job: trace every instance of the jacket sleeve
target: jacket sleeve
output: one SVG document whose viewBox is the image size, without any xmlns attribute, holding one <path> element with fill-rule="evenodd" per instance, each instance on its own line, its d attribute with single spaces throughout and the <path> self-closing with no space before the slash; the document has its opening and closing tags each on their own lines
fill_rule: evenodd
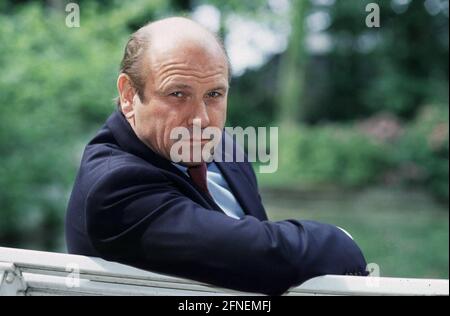
<svg viewBox="0 0 450 316">
<path fill-rule="evenodd" d="M 85 209 L 87 230 L 90 240 L 104 259 L 132 265 L 156 272 L 164 273 L 238 290 L 275 295 L 284 293 L 288 289 L 316 276 L 330 274 L 364 273 L 366 262 L 358 246 L 344 233 L 334 226 L 308 221 L 289 220 L 277 222 L 261 221 L 251 216 L 236 220 L 214 210 L 205 209 L 180 193 L 174 185 L 161 172 L 128 166 L 107 172 L 99 179 L 89 192 Z"/>
</svg>

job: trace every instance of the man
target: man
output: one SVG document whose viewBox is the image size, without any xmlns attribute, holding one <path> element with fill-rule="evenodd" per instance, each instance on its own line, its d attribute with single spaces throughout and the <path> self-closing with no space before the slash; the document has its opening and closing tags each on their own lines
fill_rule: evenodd
<svg viewBox="0 0 450 316">
<path fill-rule="evenodd" d="M 229 70 L 226 54 L 215 36 L 194 22 L 183 18 L 169 18 L 152 23 L 135 32 L 127 44 L 117 85 L 119 94 L 119 110 L 112 114 L 103 127 L 86 147 L 68 207 L 66 223 L 66 237 L 69 253 L 100 257 L 153 271 L 191 279 L 237 290 L 270 294 L 280 294 L 310 278 L 326 274 L 364 274 L 366 263 L 361 251 L 351 238 L 335 226 L 308 221 L 289 220 L 278 222 L 268 221 L 259 193 L 254 172 L 249 162 L 212 162 L 185 160 L 175 164 L 171 158 L 171 150 L 176 141 L 169 136 L 174 128 L 184 127 L 192 131 L 194 127 L 223 129 L 226 117 Z M 192 148 L 199 144 L 203 147 L 209 139 L 188 140 Z"/>
</svg>

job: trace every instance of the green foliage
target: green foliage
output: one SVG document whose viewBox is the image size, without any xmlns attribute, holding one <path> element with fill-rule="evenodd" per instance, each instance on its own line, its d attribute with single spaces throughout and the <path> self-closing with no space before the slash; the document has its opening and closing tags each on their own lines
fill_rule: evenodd
<svg viewBox="0 0 450 316">
<path fill-rule="evenodd" d="M 449 109 L 445 106 L 429 106 L 422 109 L 417 117 L 406 130 L 404 135 L 396 146 L 396 151 L 393 157 L 399 167 L 408 164 L 416 169 L 416 178 L 408 179 L 410 183 L 425 186 L 439 198 L 448 202 L 449 198 Z"/>
<path fill-rule="evenodd" d="M 36 248 L 51 249 L 62 246 L 61 240 L 55 240 L 54 236 L 62 236 L 62 222 L 68 195 L 80 157 L 80 153 L 88 138 L 114 109 L 115 81 L 123 47 L 131 31 L 128 26 L 138 21 L 149 20 L 164 7 L 163 1 L 142 1 L 135 6 L 117 6 L 99 14 L 97 5 L 85 3 L 81 11 L 81 28 L 71 28 L 65 27 L 65 12 L 32 4 L 17 8 L 13 15 L 0 14 L 0 65 L 2 69 L 0 80 L 0 101 L 3 106 L 3 113 L 0 117 L 0 201 L 1 208 L 0 237 L 3 245 L 31 245 Z"/>
<path fill-rule="evenodd" d="M 310 186 L 333 185 L 351 187 L 361 186 L 375 183 L 381 171 L 385 169 L 388 164 L 387 158 L 384 152 L 384 147 L 359 132 L 355 128 L 334 125 L 319 127 L 305 127 L 287 130 L 288 129 L 280 128 L 279 163 L 279 169 L 276 175 L 260 175 L 263 184 L 276 185 L 283 183 L 287 186 L 304 185 Z"/>
<path fill-rule="evenodd" d="M 279 162 L 279 169 L 276 175 L 268 174 L 258 175 L 264 186 L 299 187 L 309 187 L 334 186 L 351 188 L 377 184 L 399 185 L 403 184 L 423 187 L 443 202 L 448 203 L 449 197 L 449 117 L 448 108 L 444 106 L 427 106 L 422 109 L 414 120 L 403 127 L 402 132 L 392 140 L 381 140 L 366 132 L 357 124 L 329 124 L 320 126 L 292 128 L 280 127 Z"/>
<path fill-rule="evenodd" d="M 448 34 L 448 17 L 443 13 L 433 16 L 426 11 L 423 0 L 412 1 L 405 12 L 398 14 L 392 8 L 392 1 L 380 2 L 381 14 L 381 27 L 377 29 L 370 29 L 365 26 L 366 4 L 373 1 L 363 1 L 337 1 L 333 6 L 309 5 L 308 13 L 321 12 L 329 14 L 331 25 L 321 33 L 330 37 L 331 46 L 329 51 L 322 53 L 311 53 L 304 55 L 305 47 L 301 47 L 298 34 L 291 35 L 290 44 L 296 43 L 298 51 L 294 55 L 303 60 L 289 60 L 289 54 L 285 53 L 280 56 L 276 56 L 265 66 L 249 75 L 245 74 L 233 81 L 235 97 L 244 101 L 240 106 L 255 108 L 253 98 L 243 98 L 249 95 L 267 97 L 264 107 L 254 115 L 261 121 L 275 122 L 278 117 L 283 116 L 305 123 L 314 124 L 325 122 L 350 122 L 382 112 L 390 112 L 405 120 L 412 120 L 424 104 L 448 104 L 448 53 L 449 49 Z M 252 119 L 244 110 L 233 115 L 233 121 L 238 115 L 240 124 L 246 125 Z M 261 78 L 266 78 L 263 85 L 258 84 L 250 85 L 246 84 L 250 77 L 257 81 Z M 242 83 L 247 87 L 245 91 L 239 89 Z"/>
<path fill-rule="evenodd" d="M 366 136 L 361 135 L 353 129 L 348 129 L 330 126 L 327 127 L 300 131 L 299 135 L 300 139 L 300 143 L 297 154 L 299 158 L 299 168 L 303 170 L 302 174 L 305 179 L 310 179 L 311 182 L 322 182 L 326 181 L 330 183 L 340 184 L 349 186 L 370 184 L 374 182 L 380 171 L 385 165 L 385 158 L 383 154 L 383 148 L 371 140 Z"/>
<path fill-rule="evenodd" d="M 277 69 L 274 64 L 266 64 L 263 71 L 248 71 L 240 77 L 232 80 L 228 99 L 227 126 L 240 126 L 244 127 L 251 126 L 270 126 L 273 122 L 275 116 L 277 112 L 275 105 L 277 102 L 276 90 L 273 86 L 273 77 Z"/>
<path fill-rule="evenodd" d="M 396 13 L 392 7 L 394 2 L 388 1 L 379 2 L 381 13 L 381 28 L 369 29 L 365 26 L 366 6 L 371 0 L 359 1 L 337 1 L 333 6 L 311 5 L 309 13 L 320 12 L 329 14 L 331 25 L 321 34 L 329 36 L 331 46 L 328 52 L 308 54 L 304 71 L 297 72 L 294 78 L 286 78 L 288 72 L 284 71 L 278 78 L 282 89 L 295 90 L 289 93 L 294 96 L 295 92 L 302 91 L 296 102 L 281 100 L 283 106 L 298 107 L 290 110 L 293 113 L 300 112 L 300 122 L 315 123 L 326 121 L 351 121 L 383 111 L 388 111 L 406 119 L 412 119 L 422 105 L 429 103 L 448 103 L 448 52 L 449 48 L 448 33 L 448 16 L 443 13 L 433 16 L 426 11 L 423 0 L 412 0 L 404 13 Z M 290 43 L 296 42 L 300 36 L 293 34 Z M 287 54 L 283 54 L 282 58 L 286 59 Z"/>
</svg>

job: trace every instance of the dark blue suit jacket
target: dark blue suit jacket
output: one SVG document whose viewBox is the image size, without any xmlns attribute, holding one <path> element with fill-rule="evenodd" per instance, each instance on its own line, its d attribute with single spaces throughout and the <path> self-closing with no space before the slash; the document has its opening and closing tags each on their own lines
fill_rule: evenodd
<svg viewBox="0 0 450 316">
<path fill-rule="evenodd" d="M 138 139 L 121 113 L 116 111 L 85 149 L 68 207 L 66 221 L 66 238 L 69 253 L 99 257 L 144 269 L 191 279 L 233 289 L 270 294 L 280 294 L 312 277 L 328 274 L 365 274 L 366 262 L 360 250 L 353 240 L 335 226 L 309 221 L 288 220 L 279 222 L 268 221 L 258 190 L 255 175 L 250 163 L 216 163 L 246 214 L 242 220 L 235 220 L 224 214 L 214 201 L 200 193 L 187 176 L 166 160 L 154 153 Z"/>
</svg>

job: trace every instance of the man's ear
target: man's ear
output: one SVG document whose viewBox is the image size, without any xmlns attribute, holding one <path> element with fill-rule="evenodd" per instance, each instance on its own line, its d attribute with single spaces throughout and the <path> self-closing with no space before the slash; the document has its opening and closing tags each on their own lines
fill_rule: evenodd
<svg viewBox="0 0 450 316">
<path fill-rule="evenodd" d="M 121 110 L 125 117 L 129 120 L 134 118 L 134 98 L 136 93 L 131 80 L 127 74 L 121 73 L 117 80 L 117 87 L 119 95 L 120 101 L 120 106 Z"/>
</svg>

